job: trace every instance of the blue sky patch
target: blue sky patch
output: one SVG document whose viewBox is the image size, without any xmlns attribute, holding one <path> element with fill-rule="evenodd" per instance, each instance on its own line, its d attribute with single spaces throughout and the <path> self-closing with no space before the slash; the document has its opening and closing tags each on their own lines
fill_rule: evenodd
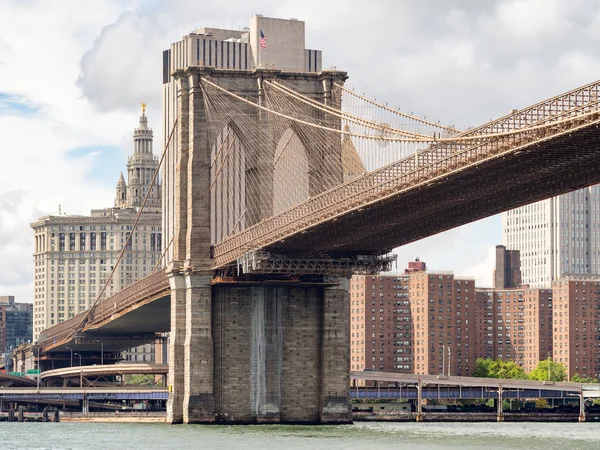
<svg viewBox="0 0 600 450">
<path fill-rule="evenodd" d="M 106 186 L 116 185 L 121 171 L 126 172 L 127 157 L 119 146 L 105 146 L 99 145 L 97 146 L 87 146 L 74 149 L 68 152 L 68 157 L 74 159 L 82 158 L 93 155 L 93 164 L 89 169 L 89 180 L 93 181 Z"/>
<path fill-rule="evenodd" d="M 28 100 L 21 96 L 13 95 L 4 92 L 0 92 L 0 115 L 9 114 L 27 115 L 31 115 L 35 113 L 38 108 L 31 104 Z"/>
</svg>

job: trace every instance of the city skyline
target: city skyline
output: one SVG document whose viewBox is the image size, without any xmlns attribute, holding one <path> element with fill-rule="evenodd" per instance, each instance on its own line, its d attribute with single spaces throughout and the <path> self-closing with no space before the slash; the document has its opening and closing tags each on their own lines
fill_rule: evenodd
<svg viewBox="0 0 600 450">
<path fill-rule="evenodd" d="M 7 36 L 0 39 L 0 121 L 4 134 L 4 162 L 12 168 L 0 182 L 0 281 L 0 294 L 15 295 L 18 301 L 32 302 L 32 278 L 31 255 L 33 244 L 29 223 L 44 215 L 57 212 L 60 204 L 68 214 L 86 214 L 92 207 L 111 206 L 114 193 L 114 181 L 129 154 L 130 124 L 143 100 L 148 103 L 151 128 L 160 131 L 160 69 L 162 48 L 199 25 L 241 28 L 253 12 L 280 17 L 296 17 L 307 22 L 308 45 L 324 50 L 323 67 L 335 66 L 350 73 L 347 85 L 412 112 L 464 127 L 477 125 L 507 112 L 596 79 L 597 67 L 589 37 L 597 34 L 595 22 L 600 10 L 587 2 L 503 2 L 462 8 L 460 2 L 447 2 L 447 11 L 439 11 L 435 5 L 375 1 L 363 15 L 352 14 L 361 4 L 334 2 L 315 9 L 312 1 L 301 5 L 287 1 L 277 8 L 270 8 L 266 2 L 257 2 L 252 8 L 233 1 L 230 8 L 187 5 L 183 2 L 145 2 L 99 2 L 94 16 L 76 2 L 63 2 L 62 8 L 53 8 L 41 2 L 31 2 L 26 6 L 10 1 L 0 6 L 0 23 Z M 495 245 L 501 243 L 500 217 L 496 216 L 401 248 L 398 252 L 400 262 L 420 256 L 434 269 L 455 271 L 458 275 L 476 277 L 480 286 L 491 286 Z M 557 37 L 556 28 L 571 32 L 572 40 Z M 28 31 L 32 29 L 44 29 L 44 40 Z M 539 83 L 540 73 L 553 73 L 543 83 Z M 43 76 L 23 75 L 42 68 Z M 521 18 L 537 16 L 535 24 Z M 50 28 L 44 25 L 50 21 L 58 25 Z M 70 10 L 68 18 L 59 11 Z"/>
</svg>

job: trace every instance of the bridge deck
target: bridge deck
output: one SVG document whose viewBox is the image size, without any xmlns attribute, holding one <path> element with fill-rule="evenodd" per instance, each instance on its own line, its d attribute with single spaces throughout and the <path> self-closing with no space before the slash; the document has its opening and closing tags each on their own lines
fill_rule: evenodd
<svg viewBox="0 0 600 450">
<path fill-rule="evenodd" d="M 70 377 L 83 375 L 87 377 L 94 376 L 141 374 L 149 374 L 164 375 L 168 373 L 168 364 L 133 363 L 131 364 L 97 365 L 87 366 L 77 366 L 52 370 L 43 372 L 41 376 L 42 379 L 58 377 Z"/>
<path fill-rule="evenodd" d="M 470 377 L 425 375 L 415 374 L 405 374 L 389 372 L 367 371 L 351 371 L 351 379 L 356 380 L 375 381 L 381 383 L 395 383 L 431 385 L 439 386 L 458 387 L 492 389 L 497 390 L 501 388 L 508 390 L 534 390 L 582 393 L 587 397 L 596 397 L 600 390 L 600 385 L 595 384 L 564 382 L 555 382 L 528 380 L 487 378 Z"/>
<path fill-rule="evenodd" d="M 246 252 L 262 248 L 274 252 L 303 255 L 356 253 L 377 254 L 436 233 L 516 207 L 593 184 L 600 181 L 600 172 L 589 169 L 600 165 L 600 131 L 597 127 L 598 115 L 566 127 L 557 125 L 547 136 L 507 137 L 497 142 L 470 147 L 419 166 L 405 162 L 392 165 L 331 190 L 279 215 L 264 221 L 215 246 L 215 265 L 220 266 L 241 257 Z"/>
</svg>

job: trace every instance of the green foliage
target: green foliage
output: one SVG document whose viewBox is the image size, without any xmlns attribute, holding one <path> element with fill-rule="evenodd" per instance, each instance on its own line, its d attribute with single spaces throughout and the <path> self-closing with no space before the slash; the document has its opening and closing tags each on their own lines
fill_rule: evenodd
<svg viewBox="0 0 600 450">
<path fill-rule="evenodd" d="M 514 362 L 509 360 L 505 361 L 500 359 L 493 360 L 488 358 L 489 359 L 477 358 L 475 365 L 475 370 L 473 374 L 474 377 L 494 378 L 513 379 L 527 379 L 527 376 L 522 368 Z"/>
<path fill-rule="evenodd" d="M 138 374 L 140 375 L 126 375 L 125 380 L 127 385 L 148 386 L 155 386 L 154 377 L 153 375 Z"/>
<path fill-rule="evenodd" d="M 599 383 L 599 381 L 597 378 L 589 377 L 581 377 L 579 373 L 574 373 L 570 380 L 571 382 L 582 383 Z"/>
<path fill-rule="evenodd" d="M 564 365 L 560 363 L 551 360 L 551 358 L 547 359 L 539 362 L 534 370 L 529 373 L 529 380 L 546 381 L 562 381 L 566 379 L 566 369 Z"/>
</svg>

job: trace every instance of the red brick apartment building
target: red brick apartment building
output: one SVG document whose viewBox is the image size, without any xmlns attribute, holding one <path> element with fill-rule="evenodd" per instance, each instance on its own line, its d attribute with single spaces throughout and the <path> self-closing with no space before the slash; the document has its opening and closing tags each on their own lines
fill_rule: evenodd
<svg viewBox="0 0 600 450">
<path fill-rule="evenodd" d="M 366 369 L 407 373 L 413 373 L 412 354 L 412 328 L 409 301 L 409 275 L 380 275 L 378 276 L 355 276 L 351 278 L 350 299 L 351 320 L 350 324 L 351 342 L 351 355 L 350 366 L 351 370 L 362 370 Z"/>
<path fill-rule="evenodd" d="M 475 358 L 476 326 L 475 288 L 473 279 L 457 279 L 449 272 L 429 273 L 413 268 L 402 275 L 356 276 L 351 279 L 350 297 L 351 321 L 351 370 L 375 370 L 406 373 L 438 374 L 444 371 L 456 375 L 469 375 L 474 369 Z"/>
<path fill-rule="evenodd" d="M 481 345 L 478 351 L 478 357 L 496 359 L 513 360 L 527 372 L 533 370 L 539 361 L 545 359 L 552 354 L 552 289 L 531 289 L 524 286 L 516 289 L 477 289 L 477 302 L 482 310 Z"/>
<path fill-rule="evenodd" d="M 508 289 L 476 289 L 474 278 L 456 278 L 452 272 L 427 271 L 424 263 L 417 260 L 411 263 L 403 275 L 354 276 L 351 281 L 350 293 L 351 327 L 351 370 L 373 370 L 406 373 L 439 374 L 470 376 L 474 372 L 476 358 L 497 358 L 514 360 L 528 372 L 534 369 L 539 361 L 547 358 L 553 351 L 552 314 L 552 289 L 530 289 L 526 286 Z"/>
<path fill-rule="evenodd" d="M 600 305 L 600 278 L 596 276 L 570 276 L 554 281 L 552 286 L 554 302 L 553 311 L 553 359 L 565 365 L 569 379 L 576 372 L 584 377 L 600 377 L 600 336 L 599 327 Z"/>
</svg>

